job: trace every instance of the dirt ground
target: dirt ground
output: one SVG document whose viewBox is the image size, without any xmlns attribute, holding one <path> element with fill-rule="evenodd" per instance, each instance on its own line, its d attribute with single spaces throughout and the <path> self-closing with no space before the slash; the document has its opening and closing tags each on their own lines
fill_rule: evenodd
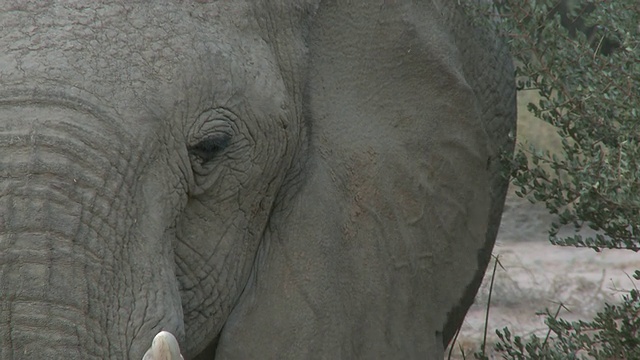
<svg viewBox="0 0 640 360">
<path fill-rule="evenodd" d="M 555 312 L 561 302 L 572 311 L 561 311 L 560 316 L 572 320 L 591 318 L 605 302 L 614 303 L 622 296 L 622 290 L 640 286 L 631 276 L 635 270 L 640 269 L 640 255 L 630 251 L 610 250 L 599 253 L 589 249 L 564 248 L 551 245 L 548 241 L 547 228 L 553 219 L 543 207 L 531 204 L 527 201 L 510 195 L 507 201 L 494 253 L 499 256 L 500 262 L 505 269 L 498 268 L 494 282 L 489 319 L 488 342 L 497 341 L 495 330 L 508 326 L 512 334 L 525 335 L 532 333 L 545 335 L 544 317 L 535 314 L 548 308 Z M 484 282 L 474 304 L 470 310 L 454 347 L 452 359 L 463 359 L 459 346 L 465 349 L 466 359 L 473 359 L 473 352 L 477 351 L 482 339 L 493 263 L 486 274 Z M 569 235 L 573 231 L 569 229 L 564 232 Z"/>
</svg>

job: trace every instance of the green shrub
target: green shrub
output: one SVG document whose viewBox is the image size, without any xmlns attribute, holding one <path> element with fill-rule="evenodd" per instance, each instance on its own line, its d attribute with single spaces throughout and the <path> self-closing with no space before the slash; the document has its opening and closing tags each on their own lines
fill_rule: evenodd
<svg viewBox="0 0 640 360">
<path fill-rule="evenodd" d="M 562 152 L 556 154 L 534 148 L 519 149 L 514 159 L 510 159 L 513 182 L 519 189 L 518 194 L 535 202 L 543 202 L 552 214 L 559 214 L 559 221 L 550 227 L 550 239 L 554 244 L 588 247 L 598 250 L 604 248 L 620 248 L 638 251 L 640 243 L 640 166 L 636 159 L 640 158 L 640 108 L 640 53 L 638 27 L 640 6 L 636 0 L 598 1 L 592 14 L 584 14 L 586 22 L 598 24 L 600 38 L 614 38 L 622 45 L 605 57 L 590 46 L 585 35 L 578 32 L 574 39 L 561 25 L 559 17 L 548 17 L 555 1 L 507 0 L 502 2 L 503 28 L 508 35 L 517 66 L 518 85 L 521 90 L 537 90 L 540 97 L 538 104 L 529 104 L 529 109 L 535 116 L 556 127 L 562 140 Z M 580 235 L 562 239 L 556 237 L 559 226 L 572 225 L 577 229 L 586 226 L 601 233 L 594 238 L 583 239 Z"/>
<path fill-rule="evenodd" d="M 640 119 L 640 1 L 636 0 L 500 0 L 498 6 L 500 29 L 509 41 L 517 68 L 518 89 L 522 91 L 537 91 L 539 102 L 529 104 L 528 109 L 534 116 L 555 127 L 561 140 L 561 148 L 552 152 L 547 149 L 520 145 L 514 157 L 504 159 L 518 194 L 534 203 L 543 203 L 558 220 L 550 225 L 549 238 L 553 245 L 587 247 L 595 250 L 612 249 L 640 250 Z M 560 308 L 552 314 L 547 310 L 546 324 L 549 328 L 546 338 L 514 336 L 507 328 L 496 332 L 500 340 L 494 349 L 505 359 L 640 359 L 640 292 L 632 289 L 618 305 L 607 305 L 590 321 L 567 322 L 558 317 Z M 587 226 L 596 232 L 594 237 L 585 237 L 578 234 L 562 238 L 557 233 L 563 226 L 572 226 L 577 230 Z M 567 21 L 579 22 L 585 31 L 567 31 Z M 569 13 L 559 13 L 557 4 L 572 1 Z M 486 359 L 485 354 L 477 353 L 475 358 Z M 606 43 L 610 46 L 605 53 L 601 46 Z M 640 273 L 636 271 L 635 278 L 640 280 Z M 496 17 L 478 15 L 484 19 Z"/>
</svg>

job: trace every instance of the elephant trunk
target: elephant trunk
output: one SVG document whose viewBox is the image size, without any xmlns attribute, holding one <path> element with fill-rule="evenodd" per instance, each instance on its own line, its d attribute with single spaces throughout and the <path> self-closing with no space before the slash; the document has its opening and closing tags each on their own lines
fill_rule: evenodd
<svg viewBox="0 0 640 360">
<path fill-rule="evenodd" d="M 0 312 L 0 322 L 6 328 L 2 332 L 0 347 L 0 359 L 63 359 L 101 359 L 105 357 L 100 354 L 100 348 L 97 344 L 106 344 L 106 335 L 86 320 L 88 309 L 87 302 L 82 299 L 88 292 L 78 289 L 85 285 L 84 276 L 78 276 L 78 266 L 71 270 L 61 271 L 60 266 L 46 266 L 47 259 L 43 258 L 44 262 L 27 264 L 18 268 L 3 269 L 3 282 L 12 283 L 23 283 L 17 291 L 11 291 L 2 286 L 3 297 Z M 56 292 L 64 292 L 67 288 L 70 292 L 64 296 L 56 296 Z M 97 353 L 86 352 L 86 349 L 91 349 Z"/>
<path fill-rule="evenodd" d="M 32 106 L 21 104 L 3 105 L 0 100 L 0 359 L 141 359 L 156 334 L 163 329 L 183 337 L 182 310 L 174 272 L 171 243 L 153 237 L 140 228 L 140 216 L 131 209 L 131 181 L 137 164 L 125 156 L 132 149 L 112 146 L 114 136 L 103 136 L 110 133 L 96 118 L 68 106 Z"/>
<path fill-rule="evenodd" d="M 98 255 L 84 249 L 80 251 L 81 244 L 74 233 L 80 226 L 81 208 L 79 204 L 60 199 L 61 195 L 39 186 L 14 188 L 15 195 L 1 197 L 3 227 L 0 239 L 0 320 L 1 328 L 0 359 L 44 358 L 53 359 L 60 358 L 105 358 L 96 345 L 107 343 L 106 333 L 88 315 L 92 310 L 89 306 L 91 293 L 95 293 L 94 285 L 88 280 L 87 275 L 99 271 L 100 263 Z M 79 349 L 95 349 L 96 353 L 79 353 Z"/>
</svg>

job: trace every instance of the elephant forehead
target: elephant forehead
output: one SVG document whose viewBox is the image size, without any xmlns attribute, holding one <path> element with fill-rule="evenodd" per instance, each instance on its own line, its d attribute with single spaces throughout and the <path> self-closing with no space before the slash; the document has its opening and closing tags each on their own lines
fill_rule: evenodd
<svg viewBox="0 0 640 360">
<path fill-rule="evenodd" d="M 171 106 L 183 100 L 205 102 L 212 98 L 225 103 L 239 94 L 269 96 L 268 103 L 280 103 L 273 85 L 281 83 L 278 73 L 270 48 L 259 36 L 249 8 L 241 3 L 213 2 L 188 2 L 74 1 L 17 1 L 4 3 L 0 7 L 0 47 L 7 50 L 0 53 L 0 74 L 5 84 L 30 85 L 29 81 L 35 81 L 37 85 L 66 86 L 77 87 L 120 107 L 163 104 Z M 195 108 L 208 105 L 197 103 Z"/>
</svg>

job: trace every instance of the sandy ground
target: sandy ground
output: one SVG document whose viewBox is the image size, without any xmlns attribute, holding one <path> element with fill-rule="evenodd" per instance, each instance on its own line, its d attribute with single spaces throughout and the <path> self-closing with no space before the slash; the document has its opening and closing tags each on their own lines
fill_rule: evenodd
<svg viewBox="0 0 640 360">
<path fill-rule="evenodd" d="M 496 340 L 495 330 L 508 326 L 512 333 L 522 335 L 534 333 L 545 335 L 544 317 L 535 314 L 547 308 L 555 311 L 561 302 L 572 311 L 563 310 L 559 316 L 569 320 L 588 319 L 606 303 L 618 302 L 623 290 L 640 286 L 631 276 L 636 269 L 640 269 L 640 255 L 630 251 L 610 250 L 598 253 L 589 249 L 564 248 L 551 245 L 548 241 L 547 229 L 553 218 L 543 208 L 511 195 L 507 201 L 494 253 L 498 256 L 504 269 L 498 268 L 495 278 L 490 310 L 488 338 L 491 342 Z M 491 264 L 475 302 L 468 314 L 457 341 L 452 359 L 463 359 L 458 346 L 465 348 L 466 358 L 473 359 L 473 351 L 477 350 L 482 339 L 492 268 Z M 573 230 L 566 230 L 567 235 Z"/>
</svg>

